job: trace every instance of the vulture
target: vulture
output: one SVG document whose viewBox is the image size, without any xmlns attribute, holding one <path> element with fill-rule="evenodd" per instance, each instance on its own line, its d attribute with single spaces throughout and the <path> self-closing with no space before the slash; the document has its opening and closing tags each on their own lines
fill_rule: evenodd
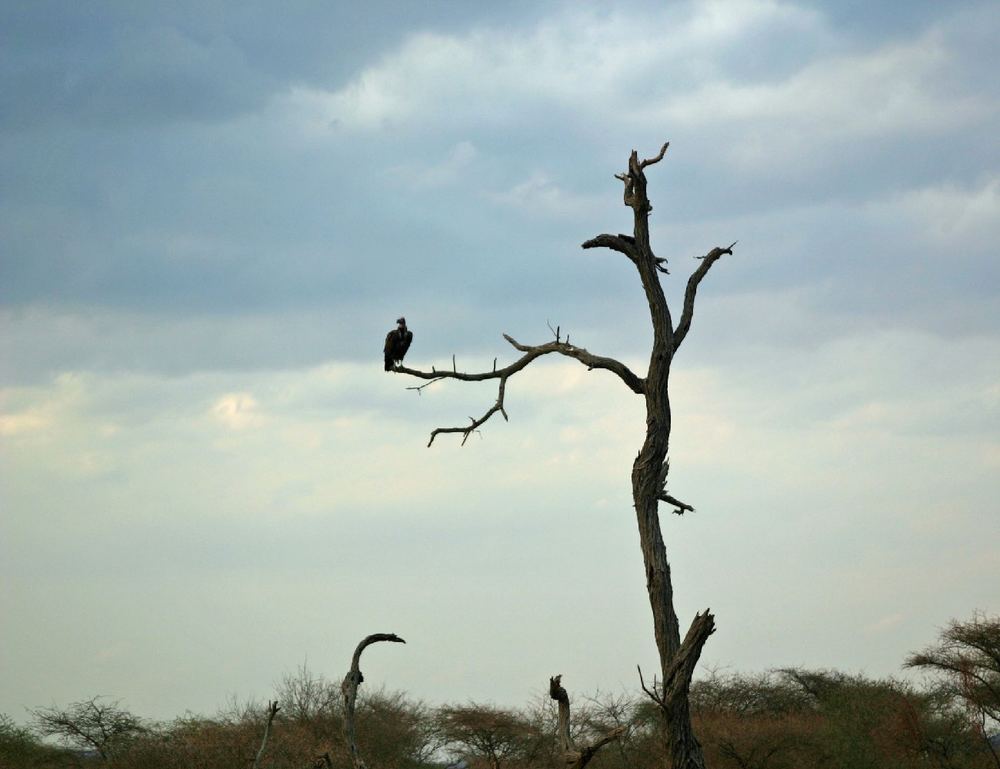
<svg viewBox="0 0 1000 769">
<path fill-rule="evenodd" d="M 413 336 L 411 331 L 407 329 L 405 318 L 401 316 L 397 321 L 397 328 L 392 330 L 387 334 L 384 347 L 384 365 L 385 371 L 391 371 L 396 365 L 401 365 L 404 357 L 411 344 Z"/>
</svg>

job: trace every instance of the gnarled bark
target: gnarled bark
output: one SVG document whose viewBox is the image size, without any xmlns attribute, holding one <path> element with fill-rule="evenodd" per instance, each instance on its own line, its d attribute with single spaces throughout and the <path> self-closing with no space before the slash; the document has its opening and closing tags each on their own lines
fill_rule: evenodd
<svg viewBox="0 0 1000 769">
<path fill-rule="evenodd" d="M 690 310 L 686 301 L 682 317 L 686 323 L 676 336 L 669 309 L 658 274 L 662 266 L 653 253 L 649 240 L 648 217 L 651 208 L 647 195 L 644 168 L 662 159 L 667 145 L 655 159 L 639 162 L 635 151 L 630 155 L 628 172 L 621 176 L 626 188 L 625 203 L 633 209 L 636 264 L 649 307 L 653 331 L 653 341 L 644 391 L 647 415 L 645 440 L 633 464 L 632 475 L 633 495 L 651 609 L 663 683 L 662 694 L 658 700 L 667 721 L 667 747 L 673 769 L 699 769 L 705 765 L 701 747 L 692 730 L 688 702 L 688 692 L 693 671 L 705 642 L 714 629 L 714 618 L 708 611 L 696 617 L 682 645 L 673 599 L 671 573 L 658 515 L 659 502 L 666 493 L 665 485 L 669 469 L 668 454 L 671 425 L 669 378 L 674 352 L 690 326 L 696 286 L 720 254 L 705 258 L 689 282 Z"/>
</svg>

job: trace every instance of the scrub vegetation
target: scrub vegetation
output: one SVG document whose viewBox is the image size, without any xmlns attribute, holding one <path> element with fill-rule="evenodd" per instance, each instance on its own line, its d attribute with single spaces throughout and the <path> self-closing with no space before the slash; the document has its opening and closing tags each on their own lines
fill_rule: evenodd
<svg viewBox="0 0 1000 769">
<path fill-rule="evenodd" d="M 228 769 L 257 766 L 266 769 L 353 769 L 361 760 L 370 769 L 425 769 L 450 766 L 472 769 L 557 769 L 578 765 L 588 746 L 605 743 L 586 760 L 593 769 L 642 769 L 666 766 L 663 711 L 644 694 L 598 694 L 574 697 L 572 719 L 561 720 L 560 679 L 552 679 L 549 695 L 515 710 L 471 702 L 432 706 L 401 692 L 355 690 L 353 721 L 358 754 L 352 756 L 345 721 L 345 698 L 355 667 L 342 683 L 331 681 L 303 667 L 282 677 L 268 703 L 232 702 L 212 717 L 187 715 L 165 723 L 146 722 L 113 700 L 101 698 L 33 711 L 27 727 L 0 716 L 0 766 L 4 769 L 71 769 L 77 767 L 125 769 Z M 781 669 L 757 675 L 715 670 L 694 680 L 690 691 L 691 715 L 702 742 L 706 763 L 724 769 L 996 769 L 1000 762 L 988 737 L 1000 728 L 1000 617 L 976 616 L 967 622 L 953 622 L 929 648 L 904 660 L 907 666 L 926 669 L 929 675 L 921 687 L 897 679 L 876 679 L 829 670 Z M 564 725 L 575 753 L 566 750 Z"/>
</svg>

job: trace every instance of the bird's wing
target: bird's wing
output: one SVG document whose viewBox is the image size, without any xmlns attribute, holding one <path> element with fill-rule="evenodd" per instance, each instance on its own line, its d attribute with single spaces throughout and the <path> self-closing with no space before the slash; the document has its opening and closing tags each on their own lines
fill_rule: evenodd
<svg viewBox="0 0 1000 769">
<path fill-rule="evenodd" d="M 412 331 L 407 330 L 402 334 L 402 338 L 399 349 L 400 359 L 407 352 L 411 344 L 413 336 Z"/>
<path fill-rule="evenodd" d="M 395 337 L 397 333 L 396 330 L 391 330 L 387 335 L 385 341 L 384 350 L 384 354 L 390 354 L 394 352 Z"/>
</svg>

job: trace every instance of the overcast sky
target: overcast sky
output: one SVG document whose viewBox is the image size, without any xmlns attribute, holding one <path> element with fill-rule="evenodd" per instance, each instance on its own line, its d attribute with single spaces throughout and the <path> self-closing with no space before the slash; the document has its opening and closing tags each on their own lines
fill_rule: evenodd
<svg viewBox="0 0 1000 769">
<path fill-rule="evenodd" d="M 556 324 L 577 344 L 644 370 L 651 330 L 637 275 L 618 253 L 579 249 L 586 238 L 631 226 L 617 179 L 631 149 L 650 157 L 669 139 L 667 159 L 648 170 L 654 247 L 671 261 L 666 291 L 676 301 L 699 253 L 740 240 L 703 283 L 693 329 L 674 365 L 670 490 L 698 512 L 662 518 L 682 623 L 711 606 L 719 622 L 703 662 L 742 671 L 801 664 L 889 676 L 950 619 L 1000 611 L 1000 266 L 999 16 L 995 2 L 880 2 L 733 0 L 605 3 L 327 2 L 0 2 L 0 711 L 23 721 L 26 708 L 109 694 L 146 717 L 212 712 L 230 697 L 267 699 L 279 677 L 303 664 L 336 681 L 362 635 L 396 631 L 409 644 L 369 650 L 365 679 L 435 703 L 471 700 L 523 705 L 560 672 L 571 691 L 636 690 L 635 664 L 651 670 L 656 659 L 628 476 L 645 427 L 641 401 L 612 376 L 566 361 L 542 360 L 508 384 L 509 423 L 491 422 L 462 449 L 447 435 L 425 449 L 429 431 L 486 411 L 494 388 L 441 383 L 418 395 L 381 369 L 381 340 L 402 313 L 415 333 L 407 363 L 481 369 L 513 359 L 501 333 L 539 344 Z"/>
</svg>

